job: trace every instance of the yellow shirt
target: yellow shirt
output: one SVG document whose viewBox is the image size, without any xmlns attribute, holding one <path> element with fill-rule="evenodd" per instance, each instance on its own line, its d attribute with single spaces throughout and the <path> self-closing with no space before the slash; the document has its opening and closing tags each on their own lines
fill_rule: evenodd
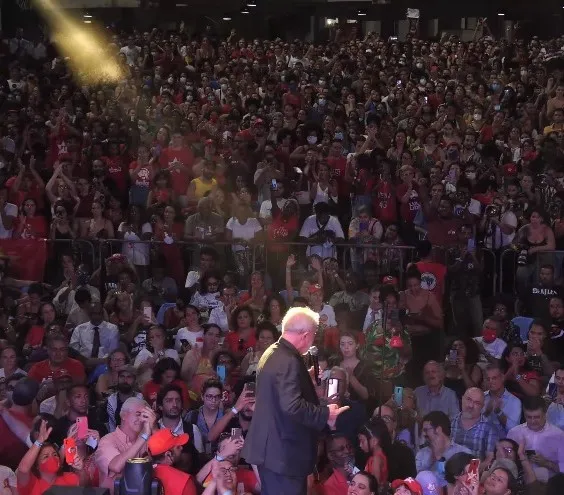
<svg viewBox="0 0 564 495">
<path fill-rule="evenodd" d="M 192 180 L 192 182 L 195 186 L 195 199 L 199 201 L 202 198 L 210 191 L 217 186 L 217 182 L 215 178 L 212 178 L 211 182 L 205 182 L 199 177 Z"/>
</svg>

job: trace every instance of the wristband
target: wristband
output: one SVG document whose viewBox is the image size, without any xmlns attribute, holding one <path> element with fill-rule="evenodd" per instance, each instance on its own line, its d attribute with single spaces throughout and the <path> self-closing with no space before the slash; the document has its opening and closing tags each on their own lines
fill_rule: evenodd
<svg viewBox="0 0 564 495">
<path fill-rule="evenodd" d="M 220 495 L 233 495 L 233 491 L 232 490 L 228 490 L 224 492 Z"/>
<path fill-rule="evenodd" d="M 221 462 L 225 460 L 225 458 L 218 453 L 215 455 L 215 459 L 219 462 Z"/>
<path fill-rule="evenodd" d="M 232 406 L 231 411 L 236 417 L 238 415 L 239 411 L 234 407 L 233 408 Z"/>
<path fill-rule="evenodd" d="M 144 432 L 140 434 L 140 436 L 146 443 L 149 439 L 149 435 L 145 434 L 147 433 L 144 433 Z"/>
<path fill-rule="evenodd" d="M 33 445 L 34 445 L 39 448 L 43 448 L 42 447 L 44 444 L 41 442 L 37 440 L 36 439 L 33 443 Z"/>
</svg>

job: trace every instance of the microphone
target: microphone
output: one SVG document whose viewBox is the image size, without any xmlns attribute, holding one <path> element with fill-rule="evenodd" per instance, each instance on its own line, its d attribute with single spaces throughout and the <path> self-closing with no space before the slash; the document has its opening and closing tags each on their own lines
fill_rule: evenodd
<svg viewBox="0 0 564 495">
<path fill-rule="evenodd" d="M 319 369 L 318 348 L 315 346 L 311 346 L 308 351 L 310 358 L 313 363 L 315 379 L 317 386 L 321 386 L 321 380 L 319 376 Z"/>
</svg>

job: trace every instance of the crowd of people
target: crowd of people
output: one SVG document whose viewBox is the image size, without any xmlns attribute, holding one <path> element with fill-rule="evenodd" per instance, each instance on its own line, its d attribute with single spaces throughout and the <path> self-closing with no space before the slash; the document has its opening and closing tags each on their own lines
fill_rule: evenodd
<svg viewBox="0 0 564 495">
<path fill-rule="evenodd" d="M 497 40 L 485 35 L 464 43 L 454 36 L 433 40 L 387 40 L 340 28 L 328 44 L 245 38 L 234 31 L 222 39 L 209 27 L 196 37 L 183 31 L 110 32 L 106 53 L 117 58 L 125 76 L 115 83 L 80 84 L 66 57 L 43 35 L 21 31 L 0 41 L 0 240 L 49 241 L 49 259 L 41 280 L 21 280 L 12 269 L 26 260 L 0 255 L 0 485 L 6 494 L 40 495 L 52 485 L 114 487 L 129 459 L 149 456 L 166 495 L 259 494 L 258 470 L 240 455 L 251 423 L 267 420 L 255 414 L 254 380 L 263 352 L 279 338 L 287 308 L 306 305 L 320 316 L 316 344 L 321 371 L 313 380 L 320 401 L 333 397 L 349 407 L 321 437 L 315 471 L 308 480 L 310 495 L 508 495 L 564 493 L 564 295 L 562 286 L 564 233 L 564 74 L 557 62 L 564 39 Z"/>
</svg>

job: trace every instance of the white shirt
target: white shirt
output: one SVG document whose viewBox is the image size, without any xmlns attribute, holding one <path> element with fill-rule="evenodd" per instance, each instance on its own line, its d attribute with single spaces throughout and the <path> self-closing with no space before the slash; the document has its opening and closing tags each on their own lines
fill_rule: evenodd
<svg viewBox="0 0 564 495">
<path fill-rule="evenodd" d="M 10 216 L 16 218 L 18 214 L 18 207 L 14 204 L 6 202 L 4 206 L 4 212 L 6 216 Z M 13 229 L 7 229 L 4 227 L 2 218 L 0 215 L 0 239 L 7 239 L 12 238 Z"/>
<path fill-rule="evenodd" d="M 475 337 L 474 340 L 478 343 L 482 343 L 486 352 L 496 359 L 500 359 L 504 351 L 507 346 L 507 343 L 501 339 L 497 338 L 491 343 L 486 343 L 483 339 L 483 337 Z"/>
<path fill-rule="evenodd" d="M 141 52 L 141 48 L 137 46 L 135 46 L 131 48 L 130 47 L 126 45 L 120 49 L 120 53 L 124 54 L 126 58 L 127 64 L 131 66 L 135 65 L 137 57 L 139 56 Z"/>
<path fill-rule="evenodd" d="M 214 324 L 220 327 L 223 332 L 228 332 L 230 323 L 226 313 L 223 305 L 212 309 L 208 320 L 208 324 Z"/>
<path fill-rule="evenodd" d="M 325 303 L 322 308 L 318 313 L 320 317 L 319 322 L 322 328 L 329 328 L 336 327 L 337 324 L 333 307 Z"/>
<path fill-rule="evenodd" d="M 488 417 L 488 420 L 505 436 L 507 432 L 518 425 L 521 421 L 522 409 L 522 404 L 519 398 L 518 398 L 505 389 L 501 397 L 501 406 L 500 408 L 502 412 L 507 418 L 505 427 L 502 425 L 497 416 L 493 411 Z M 486 391 L 484 394 L 485 399 L 484 406 L 482 413 L 484 413 L 491 399 L 490 392 Z"/>
<path fill-rule="evenodd" d="M 369 328 L 377 321 L 380 321 L 382 318 L 382 311 L 381 309 L 375 310 L 369 307 L 367 311 L 363 325 L 363 332 L 366 333 Z"/>
<path fill-rule="evenodd" d="M 126 256 L 132 264 L 136 265 L 145 266 L 149 265 L 150 255 L 150 245 L 146 242 L 137 242 L 142 240 L 137 234 L 128 230 L 125 222 L 122 222 L 118 228 L 118 232 L 124 233 L 122 246 L 122 254 Z M 152 233 L 152 229 L 151 224 L 147 222 L 141 226 L 141 234 Z"/>
<path fill-rule="evenodd" d="M 0 465 L 0 487 L 4 488 L 7 487 L 13 488 L 17 488 L 17 482 L 15 473 L 10 468 L 6 466 Z"/>
<path fill-rule="evenodd" d="M 13 375 L 18 374 L 27 375 L 27 372 L 19 368 L 18 368 L 14 371 Z M 7 377 L 5 375 L 5 373 L 4 368 L 0 368 L 0 379 Z"/>
<path fill-rule="evenodd" d="M 190 288 L 199 283 L 200 277 L 200 272 L 196 270 L 191 270 L 193 271 L 189 271 L 186 278 L 185 285 L 186 288 Z"/>
<path fill-rule="evenodd" d="M 182 345 L 181 340 L 187 340 L 193 348 L 195 346 L 197 339 L 203 338 L 204 334 L 202 330 L 198 332 L 189 331 L 186 327 L 182 327 L 184 328 L 179 329 L 176 335 L 175 340 L 175 344 L 174 346 L 177 351 L 180 351 Z"/>
<path fill-rule="evenodd" d="M 511 211 L 508 210 L 501 215 L 500 219 L 500 223 L 508 225 L 514 228 L 513 233 L 507 235 L 502 232 L 499 226 L 492 226 L 493 234 L 487 234 L 484 239 L 484 246 L 490 249 L 504 247 L 510 245 L 515 237 L 516 233 L 516 229 L 518 222 L 516 215 Z"/>
<path fill-rule="evenodd" d="M 332 242 L 325 242 L 324 244 L 314 245 L 308 245 L 305 256 L 318 255 L 323 259 L 328 258 L 326 257 L 336 258 L 336 248 Z M 299 235 L 301 237 L 308 238 L 319 231 L 321 227 L 318 223 L 316 215 L 310 215 L 304 222 Z M 333 231 L 336 238 L 344 239 L 344 234 L 339 221 L 336 217 L 330 216 L 325 228 L 324 231 Z"/>
<path fill-rule="evenodd" d="M 71 289 L 68 293 L 68 295 L 65 301 L 59 301 L 62 294 L 68 287 L 62 287 L 53 299 L 53 303 L 58 312 L 67 315 L 69 315 L 71 312 L 79 307 L 75 300 L 76 289 Z M 100 294 L 99 290 L 95 286 L 88 285 L 84 287 L 88 290 L 92 298 L 92 302 L 100 302 Z"/>
<path fill-rule="evenodd" d="M 255 237 L 256 233 L 262 231 L 262 226 L 256 218 L 248 218 L 244 224 L 241 224 L 236 217 L 231 217 L 226 224 L 226 229 L 232 232 L 232 237 L 235 239 L 251 240 Z M 241 245 L 233 245 L 232 248 L 233 252 L 245 250 L 245 247 Z"/>
<path fill-rule="evenodd" d="M 156 361 L 163 358 L 171 358 L 180 364 L 180 359 L 178 353 L 175 349 L 165 349 L 162 355 L 159 356 L 145 348 L 143 348 L 138 354 L 135 359 L 134 364 L 134 368 L 138 368 L 146 361 L 151 358 L 155 358 Z"/>
<path fill-rule="evenodd" d="M 564 432 L 557 427 L 547 422 L 542 430 L 537 432 L 529 429 L 526 423 L 521 424 L 511 429 L 508 434 L 507 437 L 515 441 L 519 444 L 524 442 L 525 446 L 525 450 L 534 450 L 550 461 L 555 462 L 559 468 L 559 472 L 564 472 Z M 538 481 L 545 482 L 555 474 L 546 468 L 533 463 L 532 466 Z"/>
<path fill-rule="evenodd" d="M 78 352 L 85 357 L 90 358 L 92 350 L 94 337 L 94 326 L 90 321 L 79 325 L 74 330 L 69 345 Z M 103 358 L 119 347 L 119 331 L 117 326 L 103 320 L 99 325 L 95 325 L 99 328 L 100 342 L 100 346 L 97 358 Z"/>
<path fill-rule="evenodd" d="M 272 214 L 272 204 L 271 200 L 266 200 L 261 203 L 259 214 L 259 218 L 271 218 Z M 277 204 L 279 209 L 283 209 L 288 200 L 289 199 L 283 198 L 277 198 Z"/>
</svg>

